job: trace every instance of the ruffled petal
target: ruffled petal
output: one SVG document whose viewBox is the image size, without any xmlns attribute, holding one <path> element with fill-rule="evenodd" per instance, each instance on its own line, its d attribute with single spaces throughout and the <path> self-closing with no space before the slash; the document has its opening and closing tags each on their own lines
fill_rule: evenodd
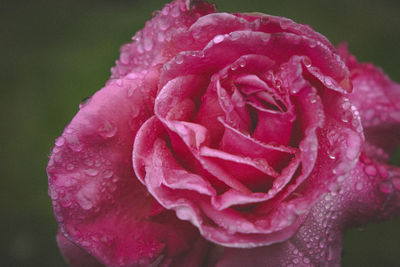
<svg viewBox="0 0 400 267">
<path fill-rule="evenodd" d="M 192 51 L 179 53 L 170 61 L 164 65 L 164 70 L 161 76 L 160 81 L 161 87 L 169 81 L 177 77 L 192 74 L 212 74 L 232 63 L 240 57 L 247 54 L 254 54 L 271 57 L 278 64 L 286 62 L 294 55 L 300 54 L 308 57 L 314 66 L 318 68 L 327 77 L 332 77 L 338 87 L 345 91 L 351 91 L 348 82 L 349 72 L 347 67 L 338 55 L 334 54 L 331 50 L 321 43 L 304 36 L 300 36 L 290 33 L 282 33 L 270 34 L 261 32 L 243 31 L 236 31 L 229 34 L 215 36 L 202 51 Z M 244 67 L 247 63 L 243 62 L 241 67 Z"/>
<path fill-rule="evenodd" d="M 375 156 L 382 157 L 379 148 L 383 148 L 388 155 L 395 150 L 400 141 L 400 84 L 391 81 L 389 77 L 384 74 L 382 70 L 369 63 L 359 63 L 354 56 L 349 53 L 345 45 L 342 45 L 337 48 L 351 70 L 351 79 L 354 89 L 353 93 L 349 97 L 352 104 L 356 106 L 360 113 L 362 124 L 365 130 L 366 139 L 369 144 L 377 147 L 377 149 L 370 149 L 371 153 L 375 154 Z"/>
<path fill-rule="evenodd" d="M 340 266 L 342 252 L 343 230 L 349 227 L 358 227 L 370 222 L 390 219 L 400 215 L 400 168 L 374 162 L 364 154 L 360 161 L 340 187 L 333 192 L 320 196 L 318 203 L 314 206 L 310 214 L 294 236 L 285 242 L 268 246 L 250 249 L 241 249 L 225 248 L 217 267 L 234 266 L 321 266 Z"/>
<path fill-rule="evenodd" d="M 302 24 L 297 23 L 287 18 L 259 13 L 239 13 L 235 15 L 242 18 L 244 18 L 250 22 L 252 22 L 252 29 L 255 31 L 260 31 L 268 33 L 277 33 L 284 32 L 293 33 L 297 35 L 304 36 L 315 40 L 325 46 L 333 52 L 334 52 L 335 48 L 326 37 L 312 29 L 310 26 Z"/>
<path fill-rule="evenodd" d="M 176 0 L 166 5 L 160 12 L 155 13 L 155 17 L 147 22 L 143 30 L 137 32 L 133 38 L 133 42 L 126 44 L 121 47 L 121 53 L 120 58 L 112 69 L 112 78 L 118 78 L 123 77 L 130 73 L 140 71 L 156 65 L 165 63 L 180 51 L 193 50 L 199 49 L 199 45 L 188 30 L 189 28 L 198 18 L 215 11 L 215 7 L 211 4 L 205 1 L 194 1 Z"/>
</svg>

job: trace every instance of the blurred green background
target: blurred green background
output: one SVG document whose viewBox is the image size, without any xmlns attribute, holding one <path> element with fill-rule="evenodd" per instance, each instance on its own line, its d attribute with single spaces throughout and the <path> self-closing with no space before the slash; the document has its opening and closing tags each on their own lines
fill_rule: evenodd
<svg viewBox="0 0 400 267">
<path fill-rule="evenodd" d="M 87 0 L 75 1 L 60 0 L 8 1 L 0 3 L 0 34 L 1 128 L 0 134 L 1 146 L 0 168 L 1 172 L 0 189 L 0 266 L 66 266 L 56 247 L 55 238 L 56 226 L 47 192 L 47 179 L 45 170 L 48 154 L 53 142 L 77 111 L 80 100 L 91 95 L 103 86 L 119 53 L 119 47 L 130 40 L 131 36 L 150 18 L 153 10 L 161 8 L 166 1 L 154 0 Z M 392 0 L 337 1 L 317 0 L 310 1 L 214 0 L 220 11 L 234 12 L 239 11 L 260 12 L 289 17 L 298 22 L 308 24 L 326 36 L 335 44 L 346 39 L 352 52 L 362 61 L 370 61 L 380 66 L 396 81 L 400 81 L 400 1 Z M 343 266 L 400 266 L 400 222 L 396 221 L 370 225 L 361 230 L 352 230 L 345 234 Z M 397 155 L 396 164 L 400 165 Z"/>
</svg>

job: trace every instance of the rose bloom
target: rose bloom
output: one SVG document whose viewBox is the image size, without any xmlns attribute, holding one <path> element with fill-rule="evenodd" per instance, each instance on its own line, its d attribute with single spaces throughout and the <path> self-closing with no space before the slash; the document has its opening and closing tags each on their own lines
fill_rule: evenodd
<svg viewBox="0 0 400 267">
<path fill-rule="evenodd" d="M 167 5 L 134 36 L 132 42 L 121 47 L 121 55 L 106 86 L 81 105 L 80 110 L 55 143 L 48 165 L 49 190 L 59 228 L 57 239 L 62 252 L 72 266 L 335 266 L 339 264 L 344 229 L 396 216 L 399 212 L 400 169 L 388 164 L 388 155 L 396 146 L 400 138 L 400 87 L 371 64 L 361 64 L 342 46 L 335 48 L 326 38 L 309 27 L 284 18 L 256 13 L 216 13 L 214 6 L 206 2 L 177 0 Z"/>
</svg>

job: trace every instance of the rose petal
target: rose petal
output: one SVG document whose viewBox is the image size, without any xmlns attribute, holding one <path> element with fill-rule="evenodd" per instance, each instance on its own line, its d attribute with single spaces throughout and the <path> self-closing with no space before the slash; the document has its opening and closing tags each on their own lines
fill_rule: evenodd
<svg viewBox="0 0 400 267">
<path fill-rule="evenodd" d="M 240 17 L 252 22 L 253 30 L 256 31 L 260 31 L 268 33 L 277 33 L 284 32 L 293 33 L 297 35 L 305 36 L 309 38 L 313 39 L 321 43 L 334 52 L 335 48 L 326 37 L 312 29 L 309 25 L 301 24 L 294 22 L 287 18 L 277 16 L 273 16 L 260 13 L 239 13 L 235 15 Z"/>
<path fill-rule="evenodd" d="M 105 266 L 100 263 L 94 258 L 89 255 L 86 251 L 80 248 L 63 236 L 63 235 L 59 230 L 56 237 L 58 245 L 64 257 L 71 266 L 76 267 L 86 266 L 89 267 L 98 267 Z"/>
<path fill-rule="evenodd" d="M 358 63 L 355 57 L 348 52 L 346 46 L 341 44 L 338 49 L 349 67 L 351 71 L 351 79 L 353 84 L 354 90 L 350 97 L 350 101 L 356 106 L 360 113 L 362 124 L 364 128 L 367 142 L 373 145 L 384 149 L 389 154 L 395 150 L 400 141 L 400 84 L 391 81 L 389 77 L 384 74 L 382 70 L 368 63 Z M 373 154 L 378 154 L 376 150 Z"/>
<path fill-rule="evenodd" d="M 166 131 L 162 126 L 161 122 L 154 116 L 143 124 L 136 137 L 132 155 L 133 159 L 133 166 L 138 177 L 142 182 L 147 184 L 151 182 L 151 187 L 160 187 L 163 185 L 173 189 L 182 190 L 188 190 L 195 191 L 199 193 L 211 196 L 216 194 L 212 186 L 200 176 L 189 172 L 182 168 L 173 156 L 162 137 L 166 135 Z"/>
<path fill-rule="evenodd" d="M 113 82 L 95 94 L 81 109 L 56 142 L 47 170 L 49 178 L 49 193 L 52 199 L 55 214 L 60 227 L 66 237 L 75 244 L 84 249 L 104 264 L 115 266 L 146 266 L 162 254 L 172 258 L 190 248 L 190 241 L 198 235 L 192 226 L 177 219 L 164 209 L 148 194 L 146 189 L 135 177 L 130 160 L 134 136 L 139 127 L 150 114 L 146 102 L 157 88 L 155 79 L 152 83 L 146 80 L 148 72 L 140 74 L 142 83 L 147 83 L 146 90 L 140 87 L 137 79 L 133 80 L 127 78 Z"/>
<path fill-rule="evenodd" d="M 190 32 L 197 42 L 204 46 L 213 38 L 218 35 L 228 34 L 228 33 L 241 30 L 250 29 L 250 23 L 244 19 L 238 17 L 234 15 L 227 13 L 213 13 L 201 17 L 189 28 L 189 32 Z"/>
<path fill-rule="evenodd" d="M 189 27 L 200 17 L 215 11 L 215 7 L 211 4 L 205 1 L 193 1 L 175 0 L 169 4 L 165 5 L 163 9 L 151 20 L 147 22 L 143 30 L 137 32 L 133 38 L 133 42 L 124 45 L 121 49 L 121 53 L 120 58 L 117 62 L 116 66 L 112 68 L 112 78 L 119 78 L 133 72 L 137 72 L 167 61 L 181 51 L 188 50 L 192 46 L 193 50 L 198 49 L 195 41 L 192 36 L 188 31 Z"/>
<path fill-rule="evenodd" d="M 233 128 L 221 120 L 221 123 L 225 126 L 225 130 L 220 145 L 220 149 L 229 153 L 240 155 L 244 155 L 253 158 L 261 158 L 265 160 L 272 166 L 277 169 L 279 169 L 282 162 L 286 163 L 290 155 L 294 153 L 298 150 L 289 146 L 270 144 L 264 143 L 251 137 L 250 135 L 246 135 Z"/>
<path fill-rule="evenodd" d="M 210 74 L 214 73 L 237 60 L 240 56 L 248 54 L 257 54 L 267 56 L 274 59 L 279 64 L 287 61 L 294 55 L 299 53 L 309 57 L 315 67 L 318 67 L 325 75 L 333 78 L 337 83 L 341 84 L 345 79 L 349 77 L 349 72 L 346 66 L 339 56 L 332 53 L 329 48 L 314 40 L 304 36 L 300 36 L 290 33 L 269 34 L 260 32 L 244 31 L 235 31 L 236 35 L 231 34 L 219 36 L 208 43 L 206 47 L 201 51 L 193 52 L 186 52 L 178 54 L 175 59 L 167 63 L 161 76 L 160 81 L 161 87 L 170 80 L 180 76 L 191 74 Z M 351 90 L 351 88 L 344 87 L 344 89 Z M 244 67 L 247 62 L 243 62 Z"/>
<path fill-rule="evenodd" d="M 390 219 L 399 215 L 398 207 L 400 203 L 400 168 L 377 163 L 362 155 L 361 160 L 341 186 L 337 188 L 337 191 L 320 196 L 318 203 L 314 206 L 310 214 L 294 236 L 285 242 L 268 246 L 250 249 L 240 249 L 226 248 L 216 266 L 220 267 L 229 266 L 286 266 L 291 264 L 295 266 L 320 266 L 324 265 L 333 266 L 340 265 L 342 251 L 343 229 L 349 227 L 356 227 L 364 225 L 372 220 L 376 221 Z M 370 171 L 375 168 L 375 172 Z"/>
</svg>

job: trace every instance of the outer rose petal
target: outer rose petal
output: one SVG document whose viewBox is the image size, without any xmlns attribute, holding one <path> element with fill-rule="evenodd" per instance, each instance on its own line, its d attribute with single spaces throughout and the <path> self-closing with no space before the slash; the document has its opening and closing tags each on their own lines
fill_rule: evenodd
<svg viewBox="0 0 400 267">
<path fill-rule="evenodd" d="M 49 193 L 53 201 L 54 211 L 61 230 L 67 238 L 105 264 L 111 266 L 147 266 L 154 261 L 172 262 L 189 248 L 198 236 L 197 230 L 189 224 L 179 220 L 170 212 L 161 207 L 147 192 L 146 188 L 135 177 L 130 160 L 131 156 L 134 136 L 142 123 L 151 114 L 146 104 L 147 96 L 152 95 L 156 88 L 155 81 L 152 77 L 157 68 L 137 75 L 134 80 L 127 78 L 111 83 L 94 95 L 86 105 L 82 107 L 71 123 L 67 126 L 62 136 L 58 138 L 47 168 L 49 179 Z M 142 91 L 141 84 L 146 84 L 146 91 Z"/>
<path fill-rule="evenodd" d="M 337 191 L 326 194 L 322 196 L 296 234 L 285 242 L 269 246 L 250 249 L 235 249 L 229 248 L 225 249 L 220 260 L 216 265 L 217 267 L 266 266 L 264 267 L 283 266 L 340 266 L 343 234 L 346 228 L 361 226 L 371 221 L 387 220 L 400 215 L 400 168 L 380 164 L 372 161 L 367 156 L 361 156 L 362 159 Z"/>
<path fill-rule="evenodd" d="M 200 48 L 199 44 L 188 31 L 189 27 L 200 17 L 215 11 L 215 7 L 211 4 L 205 1 L 176 0 L 167 5 L 151 20 L 147 22 L 144 29 L 137 32 L 133 38 L 133 42 L 125 45 L 121 48 L 121 54 L 116 66 L 112 70 L 112 78 L 118 78 L 139 70 L 146 69 L 159 64 L 163 64 L 171 58 L 181 51 L 195 50 Z"/>
<path fill-rule="evenodd" d="M 361 63 L 357 62 L 356 58 L 348 52 L 344 44 L 338 47 L 341 55 L 345 60 L 351 72 L 351 78 L 353 85 L 353 92 L 350 96 L 350 100 L 359 110 L 365 132 L 367 142 L 375 146 L 382 148 L 388 153 L 393 152 L 396 148 L 400 141 L 400 84 L 391 81 L 389 77 L 384 74 L 382 70 L 369 63 Z M 375 156 L 383 156 L 378 149 L 374 149 Z"/>
<path fill-rule="evenodd" d="M 63 234 L 59 231 L 56 238 L 57 240 L 58 245 L 63 255 L 69 264 L 73 267 L 83 267 L 81 266 L 90 267 L 100 267 L 104 266 L 91 256 L 85 251 L 77 246 L 73 243 L 63 236 Z"/>
</svg>

